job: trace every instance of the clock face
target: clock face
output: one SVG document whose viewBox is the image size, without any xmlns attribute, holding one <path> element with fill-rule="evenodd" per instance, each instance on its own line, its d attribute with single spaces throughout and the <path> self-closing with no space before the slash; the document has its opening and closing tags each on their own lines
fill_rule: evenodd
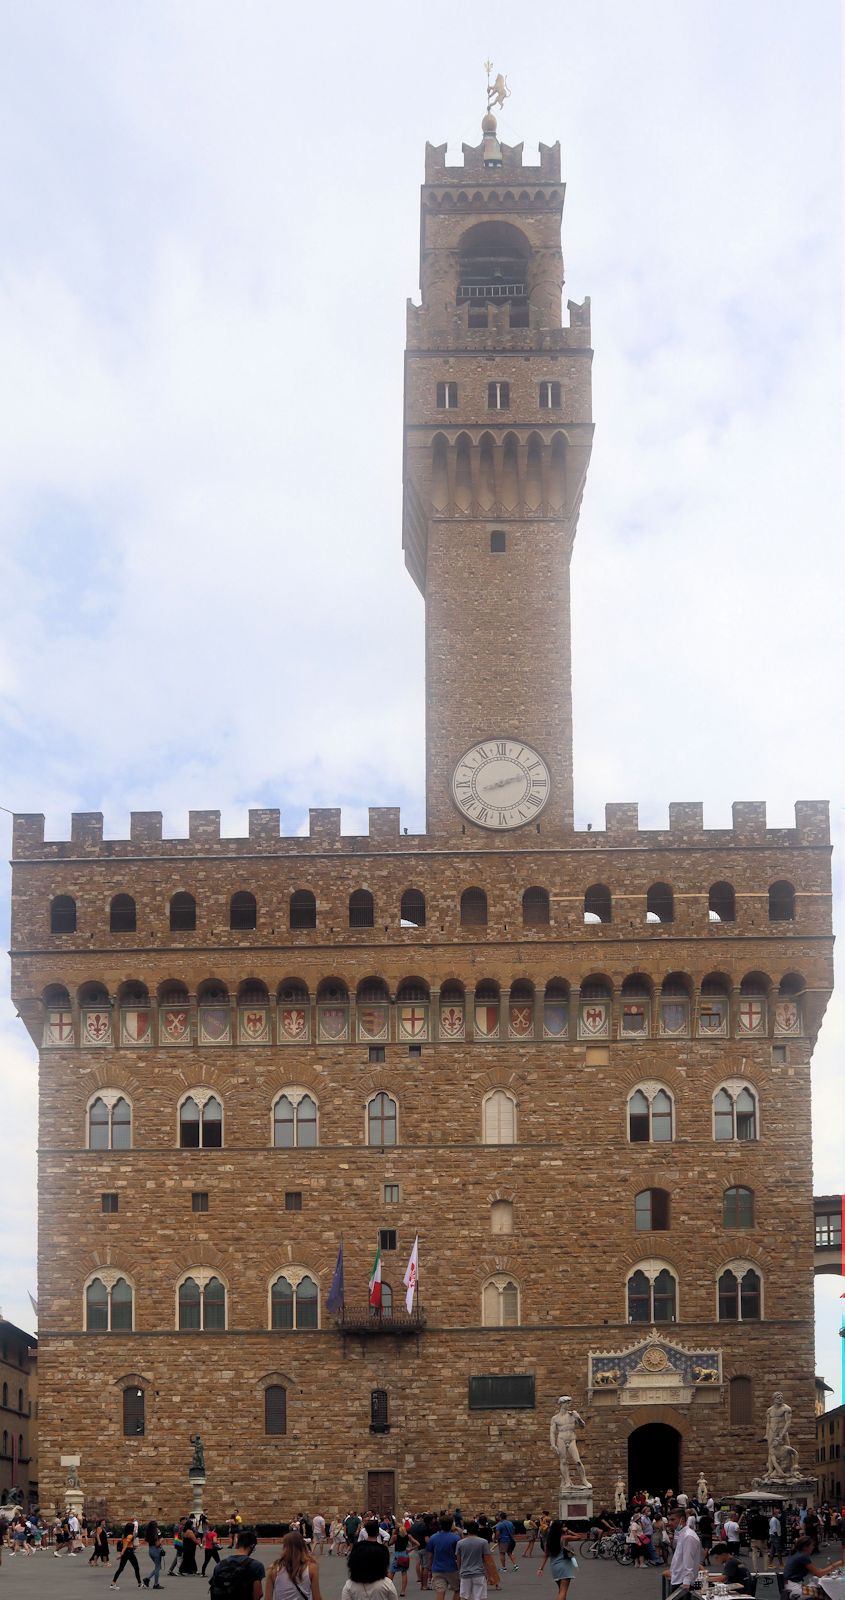
<svg viewBox="0 0 845 1600">
<path fill-rule="evenodd" d="M 550 775 L 544 760 L 532 747 L 517 739 L 487 739 L 469 748 L 457 763 L 452 777 L 452 794 L 457 807 L 468 820 L 479 826 L 495 830 L 506 830 L 520 827 L 540 816 L 550 794 Z"/>
</svg>

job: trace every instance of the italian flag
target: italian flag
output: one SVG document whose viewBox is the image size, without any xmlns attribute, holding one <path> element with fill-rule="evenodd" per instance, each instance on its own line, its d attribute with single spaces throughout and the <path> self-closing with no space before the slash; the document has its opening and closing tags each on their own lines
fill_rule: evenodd
<svg viewBox="0 0 845 1600">
<path fill-rule="evenodd" d="M 380 1309 L 382 1301 L 382 1277 L 381 1252 L 380 1244 L 377 1250 L 369 1283 L 369 1304 Z"/>
</svg>

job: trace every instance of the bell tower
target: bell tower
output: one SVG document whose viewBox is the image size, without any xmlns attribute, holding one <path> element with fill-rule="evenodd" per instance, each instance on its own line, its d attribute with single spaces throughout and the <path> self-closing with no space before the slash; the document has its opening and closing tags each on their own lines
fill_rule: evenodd
<svg viewBox="0 0 845 1600">
<path fill-rule="evenodd" d="M 513 836 L 522 828 L 547 834 L 571 828 L 573 809 L 569 566 L 592 441 L 590 303 L 569 304 L 570 326 L 561 326 L 563 268 L 560 233 L 564 198 L 559 145 L 540 145 L 540 166 L 523 165 L 522 148 L 499 143 L 496 117 L 487 110 L 479 146 L 463 145 L 463 166 L 446 165 L 446 146 L 427 146 L 421 198 L 421 305 L 408 304 L 405 376 L 403 543 L 406 563 L 426 603 L 426 768 L 428 833 L 445 838 Z M 499 78 L 490 99 L 508 92 Z"/>
</svg>

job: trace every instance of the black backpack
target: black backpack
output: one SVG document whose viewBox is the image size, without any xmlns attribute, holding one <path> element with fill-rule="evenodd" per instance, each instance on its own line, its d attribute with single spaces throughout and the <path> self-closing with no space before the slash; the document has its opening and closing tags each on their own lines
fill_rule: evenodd
<svg viewBox="0 0 845 1600">
<path fill-rule="evenodd" d="M 210 1600 L 251 1600 L 256 1575 L 252 1558 L 228 1557 L 216 1566 L 209 1582 Z"/>
</svg>

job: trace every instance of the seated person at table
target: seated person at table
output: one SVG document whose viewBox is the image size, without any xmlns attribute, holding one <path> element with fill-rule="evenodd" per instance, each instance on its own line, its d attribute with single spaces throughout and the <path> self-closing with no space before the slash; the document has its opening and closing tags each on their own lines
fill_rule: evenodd
<svg viewBox="0 0 845 1600">
<path fill-rule="evenodd" d="M 795 1551 L 787 1558 L 784 1571 L 785 1593 L 791 1596 L 800 1596 L 803 1584 L 808 1576 L 820 1577 L 826 1575 L 840 1565 L 838 1560 L 825 1567 L 820 1567 L 815 1564 L 813 1558 L 813 1540 L 807 1536 L 801 1536 L 796 1542 Z"/>
<path fill-rule="evenodd" d="M 740 1592 L 750 1595 L 754 1594 L 754 1584 L 749 1570 L 730 1549 L 727 1543 L 721 1542 L 713 1545 L 710 1554 L 717 1567 L 722 1569 L 720 1580 L 730 1584 L 743 1586 Z"/>
</svg>

